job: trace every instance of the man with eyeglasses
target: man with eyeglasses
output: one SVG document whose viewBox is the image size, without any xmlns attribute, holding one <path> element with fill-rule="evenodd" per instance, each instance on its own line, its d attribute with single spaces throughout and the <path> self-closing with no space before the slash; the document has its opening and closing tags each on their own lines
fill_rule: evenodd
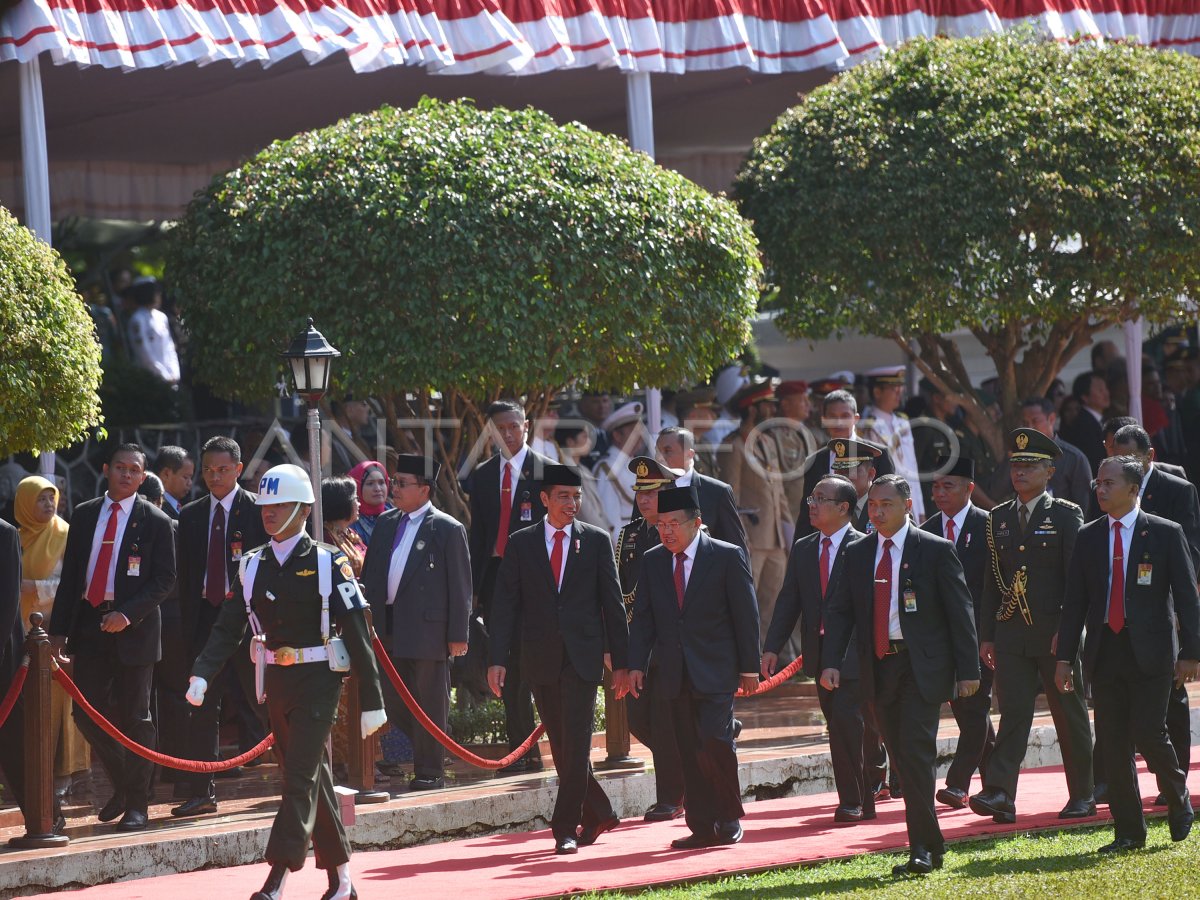
<svg viewBox="0 0 1200 900">
<path fill-rule="evenodd" d="M 767 633 L 761 665 L 762 676 L 768 678 L 775 674 L 780 652 L 799 622 L 805 674 L 814 679 L 820 676 L 822 647 L 825 631 L 825 604 L 843 570 L 844 547 L 864 535 L 853 527 L 851 516 L 858 497 L 853 484 L 841 475 L 827 475 L 818 482 L 806 502 L 811 507 L 810 516 L 818 531 L 795 542 L 790 554 L 784 581 Z M 879 775 L 873 766 L 869 773 L 864 767 L 864 723 L 857 656 L 852 650 L 841 662 L 842 679 L 838 691 L 829 691 L 818 684 L 818 699 L 829 730 L 830 752 L 839 804 L 834 813 L 834 822 L 854 823 L 875 818 L 874 784 Z"/>
<path fill-rule="evenodd" d="M 209 494 L 182 507 L 178 532 L 179 601 L 186 647 L 183 691 L 187 689 L 186 677 L 205 645 L 226 599 L 231 597 L 242 556 L 269 541 L 253 496 L 237 484 L 243 468 L 239 443 L 228 436 L 213 436 L 202 446 L 201 475 Z M 187 731 L 187 757 L 209 762 L 219 760 L 219 730 L 223 707 L 233 704 L 257 726 L 243 742 L 265 733 L 264 710 L 257 704 L 247 638 L 245 652 L 235 653 L 207 691 L 203 705 L 192 710 Z M 176 781 L 176 797 L 185 801 L 171 810 L 176 818 L 217 812 L 214 774 L 210 773 L 180 773 Z"/>
<path fill-rule="evenodd" d="M 176 582 L 175 542 L 169 517 L 136 493 L 145 477 L 145 453 L 136 443 L 118 445 L 102 472 L 108 484 L 105 495 L 76 507 L 64 554 L 61 577 L 47 630 L 57 657 L 68 651 L 74 662 L 73 677 L 87 701 L 127 736 L 147 748 L 156 746 L 156 730 L 149 710 L 154 664 L 160 658 L 161 604 Z M 77 726 L 101 761 L 114 792 L 97 816 L 103 823 L 119 818 L 118 831 L 141 831 L 147 826 L 153 764 L 125 750 L 76 704 L 73 714 Z"/>
<path fill-rule="evenodd" d="M 456 520 L 432 505 L 432 491 L 441 467 L 433 458 L 409 454 L 398 455 L 391 489 L 396 508 L 383 514 L 375 527 L 365 560 L 361 580 L 376 628 L 401 677 L 421 708 L 440 729 L 447 731 L 450 695 L 450 660 L 467 653 L 471 594 L 470 565 L 466 529 Z M 444 787 L 444 749 L 407 709 L 389 680 L 384 678 L 383 695 L 388 719 L 403 728 L 412 739 L 414 769 L 409 791 L 435 790 Z"/>
</svg>

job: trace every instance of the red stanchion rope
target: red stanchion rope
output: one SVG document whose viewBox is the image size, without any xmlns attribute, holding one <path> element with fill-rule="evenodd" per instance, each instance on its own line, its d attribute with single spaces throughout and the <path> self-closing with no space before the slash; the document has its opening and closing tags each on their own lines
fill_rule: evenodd
<svg viewBox="0 0 1200 900">
<path fill-rule="evenodd" d="M 407 687 L 388 656 L 385 648 L 378 636 L 373 636 L 372 646 L 383 670 L 414 717 L 440 744 L 460 759 L 480 768 L 496 770 L 508 766 L 526 754 L 542 735 L 546 728 L 540 723 L 527 739 L 517 748 L 501 759 L 493 760 L 476 755 L 459 744 L 432 721 L 416 701 Z"/>
<path fill-rule="evenodd" d="M 740 690 L 734 695 L 740 697 L 757 696 L 772 690 L 789 679 L 799 671 L 803 663 L 802 657 L 797 657 L 794 661 L 770 678 L 758 683 L 754 692 L 744 692 Z"/>
<path fill-rule="evenodd" d="M 126 736 L 93 707 L 83 696 L 78 687 L 61 667 L 56 666 L 52 674 L 68 694 L 100 728 L 128 750 L 152 762 L 169 768 L 196 773 L 211 773 L 228 770 L 244 764 L 256 758 L 274 745 L 274 736 L 271 732 L 259 744 L 242 754 L 227 760 L 211 762 L 176 758 L 144 747 Z"/>
<path fill-rule="evenodd" d="M 27 676 L 29 667 L 29 657 L 25 656 L 15 674 L 7 694 L 0 705 L 0 727 L 4 724 L 12 711 L 21 692 Z"/>
</svg>

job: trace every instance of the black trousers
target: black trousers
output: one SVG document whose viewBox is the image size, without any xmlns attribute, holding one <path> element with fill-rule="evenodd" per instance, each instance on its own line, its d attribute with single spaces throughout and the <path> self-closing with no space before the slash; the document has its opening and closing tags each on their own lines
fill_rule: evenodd
<svg viewBox="0 0 1200 900">
<path fill-rule="evenodd" d="M 1177 687 L 1172 683 L 1166 716 L 1167 733 L 1181 768 L 1186 774 L 1190 769 L 1191 747 L 1191 728 L 1189 700 L 1186 687 Z M 1098 782 L 1104 781 L 1107 772 L 1104 746 L 1097 740 L 1093 755 L 1093 767 Z M 1168 780 L 1151 768 L 1156 776 L 1160 794 L 1169 795 Z M 1140 754 L 1141 747 L 1135 747 Z"/>
<path fill-rule="evenodd" d="M 864 790 L 873 796 L 875 792 L 885 786 L 888 782 L 889 757 L 872 706 L 865 702 L 861 705 L 864 721 L 863 752 L 864 756 Z M 898 781 L 895 771 L 892 775 L 892 782 Z"/>
<path fill-rule="evenodd" d="M 694 834 L 710 836 L 717 822 L 732 822 L 744 816 L 733 735 L 733 693 L 707 694 L 694 691 L 686 669 L 682 676 L 680 695 L 668 701 L 672 724 L 675 731 L 685 785 L 686 803 L 685 822 Z"/>
<path fill-rule="evenodd" d="M 420 707 L 443 731 L 447 731 L 450 693 L 449 665 L 446 659 L 430 660 L 393 657 L 393 664 Z M 444 776 L 444 748 L 411 714 L 389 679 L 385 677 L 381 679 L 385 709 L 389 721 L 410 736 L 414 754 L 414 775 L 418 777 L 439 778 Z"/>
<path fill-rule="evenodd" d="M 191 708 L 184 697 L 189 685 L 189 642 L 184 638 L 181 619 L 175 617 L 163 617 L 161 627 L 162 658 L 154 667 L 154 707 L 157 713 L 156 723 L 160 751 L 176 758 L 193 758 L 193 751 L 188 739 Z M 160 766 L 160 777 L 167 783 L 188 780 L 188 776 L 176 769 Z"/>
<path fill-rule="evenodd" d="M 629 694 L 626 699 L 630 731 L 640 742 L 651 750 L 655 777 L 656 803 L 680 807 L 685 801 L 685 788 L 680 753 L 670 712 L 670 702 L 655 694 L 652 684 L 657 674 L 652 662 L 649 671 L 645 673 L 644 686 L 637 699 Z"/>
<path fill-rule="evenodd" d="M 959 728 L 959 737 L 954 758 L 946 777 L 946 786 L 967 792 L 976 769 L 980 771 L 982 781 L 987 784 L 986 775 L 987 762 L 996 742 L 996 735 L 990 715 L 993 675 L 993 671 L 984 664 L 981 668 L 980 689 L 970 697 L 952 699 L 950 706 Z"/>
<path fill-rule="evenodd" d="M 873 707 L 894 767 L 899 773 L 902 782 L 906 824 L 910 848 L 922 848 L 933 853 L 944 852 L 944 840 L 937 821 L 934 803 L 936 772 L 936 743 L 941 704 L 927 702 L 921 695 L 911 665 L 909 652 L 904 650 L 884 657 L 876 663 Z"/>
<path fill-rule="evenodd" d="M 91 642 L 74 650 L 74 681 L 90 704 L 129 738 L 148 748 L 156 747 L 156 732 L 150 713 L 150 701 L 155 665 L 126 665 L 120 659 L 115 635 L 100 634 L 93 637 Z M 76 704 L 73 709 L 73 720 L 100 760 L 115 791 L 124 795 L 127 809 L 146 811 L 149 799 L 153 764 L 141 757 L 128 751 L 109 736 Z"/>
<path fill-rule="evenodd" d="M 840 806 L 861 807 L 868 811 L 874 809 L 874 783 L 868 779 L 878 777 L 875 759 L 870 766 L 865 765 L 864 746 L 865 724 L 859 683 L 856 678 L 842 682 L 835 692 L 818 685 L 818 699 L 829 730 L 830 751 L 835 783 Z"/>
<path fill-rule="evenodd" d="M 510 750 L 515 749 L 531 734 L 535 727 L 532 692 L 522 675 L 520 641 L 514 641 L 514 646 L 508 655 L 505 680 L 501 698 L 504 704 L 506 733 Z M 489 611 L 501 558 L 493 556 L 485 564 L 480 586 L 480 604 L 486 617 Z M 538 758 L 538 749 L 535 743 L 525 758 Z M 519 626 L 513 633 L 520 634 Z"/>
<path fill-rule="evenodd" d="M 1093 793 L 1092 748 L 1091 732 L 1086 706 L 1081 692 L 1060 694 L 1053 684 L 1057 660 L 1051 655 L 1029 656 L 996 651 L 994 681 L 1001 717 L 995 745 L 988 759 L 986 787 L 1004 790 L 1012 799 L 1016 797 L 1019 770 L 1025 755 L 1033 719 L 1035 699 L 1042 685 L 1060 744 L 1070 800 L 1089 800 Z M 1077 660 L 1072 669 L 1074 684 L 1084 684 Z"/>
<path fill-rule="evenodd" d="M 24 728 L 24 708 L 23 699 L 18 698 L 7 719 L 0 728 L 0 768 L 3 772 L 5 780 L 18 805 L 23 811 L 26 807 L 25 794 Z M 6 695 L 11 684 L 11 678 L 0 681 L 0 698 Z"/>
<path fill-rule="evenodd" d="M 587 827 L 614 817 L 615 813 L 606 794 L 594 777 L 590 761 L 594 716 L 598 683 L 581 680 L 568 661 L 564 665 L 558 681 L 533 685 L 533 693 L 542 721 L 545 725 L 559 784 L 551 824 L 553 834 L 556 839 L 576 836 L 581 825 Z"/>
<path fill-rule="evenodd" d="M 1181 768 L 1167 734 L 1165 722 L 1174 673 L 1148 675 L 1140 669 L 1132 650 L 1128 629 L 1114 635 L 1107 627 L 1102 630 L 1092 686 L 1098 742 L 1104 745 L 1110 811 L 1114 817 L 1115 837 L 1141 841 L 1145 839 L 1146 829 L 1133 755 L 1135 745 L 1151 770 L 1157 774 L 1167 796 L 1168 806 L 1173 812 L 1182 808 L 1186 791 L 1186 774 Z"/>
</svg>

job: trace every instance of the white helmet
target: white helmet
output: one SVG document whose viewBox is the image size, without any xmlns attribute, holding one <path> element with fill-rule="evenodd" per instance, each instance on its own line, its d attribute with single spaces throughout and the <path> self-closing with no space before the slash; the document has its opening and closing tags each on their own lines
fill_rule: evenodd
<svg viewBox="0 0 1200 900">
<path fill-rule="evenodd" d="M 260 479 L 255 505 L 265 505 L 287 503 L 313 504 L 315 499 L 309 475 L 305 470 L 295 464 L 281 464 L 271 468 Z"/>
</svg>

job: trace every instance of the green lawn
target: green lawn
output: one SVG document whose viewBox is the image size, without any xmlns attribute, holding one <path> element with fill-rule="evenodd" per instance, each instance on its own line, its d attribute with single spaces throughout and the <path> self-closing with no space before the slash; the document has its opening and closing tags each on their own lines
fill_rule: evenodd
<svg viewBox="0 0 1200 900">
<path fill-rule="evenodd" d="M 637 893 L 638 897 L 678 900 L 697 898 L 744 898 L 748 900 L 820 896 L 891 898 L 917 898 L 1008 897 L 1133 898 L 1183 898 L 1196 895 L 1200 885 L 1200 833 L 1179 844 L 1172 843 L 1164 819 L 1151 822 L 1146 850 L 1113 858 L 1100 857 L 1094 850 L 1112 839 L 1112 826 L 1015 836 L 950 846 L 943 869 L 926 877 L 892 878 L 891 866 L 907 858 L 899 854 L 864 855 L 846 861 L 723 878 L 716 881 Z M 593 900 L 628 896 L 612 892 L 586 895 Z"/>
</svg>

